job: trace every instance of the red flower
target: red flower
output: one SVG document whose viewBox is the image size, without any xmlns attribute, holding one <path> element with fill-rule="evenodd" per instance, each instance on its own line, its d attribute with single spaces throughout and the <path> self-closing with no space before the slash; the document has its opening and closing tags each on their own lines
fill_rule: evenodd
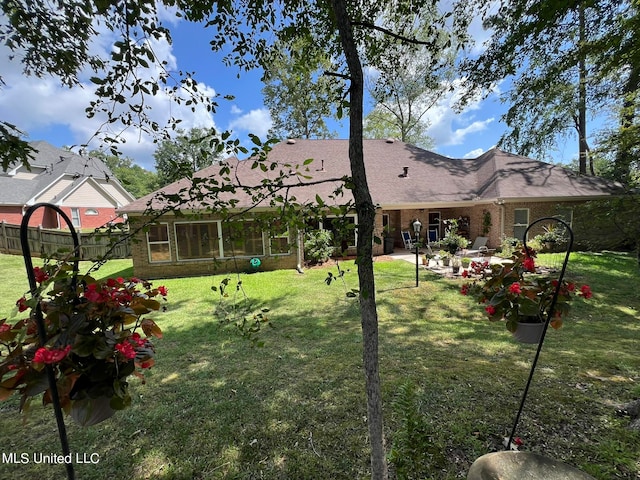
<svg viewBox="0 0 640 480">
<path fill-rule="evenodd" d="M 469 286 L 470 285 L 466 284 L 462 286 L 460 292 L 462 295 L 466 295 L 468 294 Z"/>
<path fill-rule="evenodd" d="M 135 350 L 131 344 L 127 341 L 124 341 L 120 343 L 115 345 L 115 349 L 122 354 L 125 358 L 130 359 L 131 359 L 135 358 L 136 354 Z"/>
<path fill-rule="evenodd" d="M 41 283 L 42 283 L 49 279 L 49 276 L 47 272 L 43 269 L 39 267 L 34 267 L 33 271 L 36 282 Z"/>
<path fill-rule="evenodd" d="M 168 291 L 166 286 L 159 286 L 157 289 L 160 294 L 164 297 L 166 296 Z"/>
<path fill-rule="evenodd" d="M 465 269 L 464 271 L 463 269 L 462 276 L 463 278 L 467 278 L 469 276 L 469 272 Z"/>
<path fill-rule="evenodd" d="M 531 257 L 526 257 L 523 261 L 523 266 L 527 271 L 531 272 L 535 272 L 535 262 L 533 258 Z"/>
<path fill-rule="evenodd" d="M 519 283 L 517 282 L 515 282 L 509 287 L 509 291 L 514 294 L 518 295 L 522 293 L 522 291 Z"/>
<path fill-rule="evenodd" d="M 585 299 L 588 299 L 592 297 L 592 292 L 589 286 L 587 285 L 583 285 L 580 290 L 580 291 L 582 295 Z"/>
<path fill-rule="evenodd" d="M 5 323 L 1 325 L 0 326 L 0 334 L 8 331 L 12 328 L 10 324 Z"/>
<path fill-rule="evenodd" d="M 25 297 L 21 297 L 16 303 L 19 312 L 23 312 L 27 310 L 29 307 L 27 304 L 26 298 Z"/>
<path fill-rule="evenodd" d="M 36 363 L 41 363 L 48 364 L 57 363 L 63 360 L 67 356 L 71 349 L 71 345 L 67 345 L 65 348 L 59 349 L 54 349 L 50 350 L 44 347 L 39 348 L 35 353 L 33 361 Z"/>
<path fill-rule="evenodd" d="M 490 305 L 486 307 L 485 308 L 485 312 L 486 310 L 487 314 L 491 316 L 495 314 L 496 310 L 494 306 Z"/>
</svg>

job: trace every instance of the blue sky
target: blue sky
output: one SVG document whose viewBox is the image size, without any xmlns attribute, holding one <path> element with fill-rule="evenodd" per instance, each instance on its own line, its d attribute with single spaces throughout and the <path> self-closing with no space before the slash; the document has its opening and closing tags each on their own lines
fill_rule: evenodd
<svg viewBox="0 0 640 480">
<path fill-rule="evenodd" d="M 244 142 L 250 132 L 265 138 L 271 122 L 268 110 L 264 107 L 261 91 L 260 72 L 239 72 L 236 67 L 224 67 L 220 56 L 210 52 L 207 31 L 199 26 L 171 19 L 173 43 L 159 42 L 154 46 L 157 55 L 166 59 L 173 70 L 195 71 L 201 87 L 211 94 L 232 95 L 236 98 L 232 102 L 220 98 L 219 109 L 212 115 L 202 110 L 193 113 L 187 108 L 178 107 L 162 96 L 151 101 L 153 115 L 161 124 L 171 115 L 183 119 L 183 128 L 216 126 L 220 130 L 230 129 Z M 93 87 L 88 82 L 89 72 L 84 76 L 85 85 L 71 89 L 61 86 L 52 78 L 25 77 L 18 62 L 9 60 L 9 50 L 0 45 L 0 71 L 5 84 L 0 89 L 0 119 L 14 124 L 28 135 L 28 140 L 45 140 L 56 146 L 80 145 L 89 141 L 101 122 L 97 119 L 86 119 L 85 110 L 92 98 Z M 453 108 L 457 92 L 452 92 L 427 114 L 430 124 L 429 134 L 435 141 L 434 151 L 450 157 L 475 157 L 493 147 L 505 129 L 499 118 L 506 108 L 499 102 L 497 90 L 486 99 L 472 104 L 464 112 L 456 113 Z M 136 131 L 125 132 L 127 142 L 120 147 L 122 152 L 144 168 L 154 169 L 153 153 L 156 147 L 153 142 Z M 479 46 L 488 35 L 478 23 L 472 26 L 472 33 Z M 348 126 L 346 122 L 335 127 L 341 138 L 347 138 Z M 561 146 L 558 160 L 571 161 L 573 145 L 566 154 Z M 108 48 L 109 43 L 105 41 L 97 44 L 93 48 Z M 89 148 L 100 148 L 100 141 L 92 140 Z"/>
</svg>

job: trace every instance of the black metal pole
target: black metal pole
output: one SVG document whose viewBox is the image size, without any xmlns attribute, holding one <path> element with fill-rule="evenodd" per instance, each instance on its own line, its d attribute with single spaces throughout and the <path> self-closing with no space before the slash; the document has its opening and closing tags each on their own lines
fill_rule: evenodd
<svg viewBox="0 0 640 480">
<path fill-rule="evenodd" d="M 57 206 L 45 203 L 39 203 L 30 207 L 26 212 L 21 223 L 20 235 L 21 245 L 29 282 L 31 296 L 37 295 L 37 283 L 35 278 L 28 239 L 28 227 L 29 221 L 33 213 L 39 208 L 43 207 L 52 209 L 59 213 L 69 226 L 74 243 L 74 251 L 76 258 L 74 265 L 74 272 L 78 272 L 79 240 L 72 223 L 68 216 Z M 63 455 L 67 458 L 71 458 L 71 456 L 63 413 L 60 403 L 54 368 L 52 364 L 46 364 L 45 369 L 47 376 L 62 449 Z M 37 302 L 34 313 L 41 347 L 45 345 L 47 339 L 43 316 L 40 302 Z M 73 462 L 65 462 L 68 480 L 74 480 L 75 476 L 74 473 Z"/>
<path fill-rule="evenodd" d="M 525 250 L 525 255 L 529 256 L 529 250 L 526 243 L 527 233 L 532 226 L 543 221 L 555 221 L 564 225 L 569 233 L 569 239 L 563 264 L 547 315 L 543 329 L 525 388 L 523 394 L 519 408 L 511 432 L 510 436 L 505 447 L 510 451 L 512 441 L 515 435 L 516 429 L 520 419 L 537 364 L 550 320 L 553 316 L 562 282 L 565 274 L 574 239 L 574 235 L 569 225 L 562 220 L 554 217 L 546 217 L 537 220 L 528 226 L 524 234 L 523 242 Z"/>
<path fill-rule="evenodd" d="M 420 286 L 419 285 L 419 256 L 418 245 L 419 235 L 416 231 L 416 240 L 415 244 L 416 256 L 416 287 Z"/>
</svg>

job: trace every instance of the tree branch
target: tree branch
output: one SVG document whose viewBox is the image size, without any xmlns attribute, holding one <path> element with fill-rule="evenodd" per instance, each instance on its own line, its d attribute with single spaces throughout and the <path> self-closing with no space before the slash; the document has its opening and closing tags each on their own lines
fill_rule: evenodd
<svg viewBox="0 0 640 480">
<path fill-rule="evenodd" d="M 432 45 L 434 42 L 421 41 L 414 38 L 410 38 L 396 33 L 388 29 L 379 26 L 369 22 L 357 21 L 359 22 L 350 22 L 354 26 L 358 26 L 367 28 L 382 32 L 387 35 L 404 42 L 416 45 Z"/>
</svg>

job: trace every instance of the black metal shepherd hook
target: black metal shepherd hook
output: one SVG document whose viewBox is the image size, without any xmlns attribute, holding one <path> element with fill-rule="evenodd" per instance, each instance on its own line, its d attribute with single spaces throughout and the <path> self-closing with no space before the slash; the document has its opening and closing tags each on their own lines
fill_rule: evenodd
<svg viewBox="0 0 640 480">
<path fill-rule="evenodd" d="M 66 222 L 70 230 L 74 244 L 74 273 L 78 273 L 78 261 L 80 244 L 78 236 L 69 217 L 58 207 L 54 205 L 46 203 L 39 203 L 30 207 L 26 212 L 21 222 L 20 237 L 23 255 L 30 287 L 30 292 L 32 296 L 37 296 L 37 283 L 35 277 L 28 238 L 28 227 L 29 221 L 33 213 L 39 208 L 48 208 L 56 211 Z M 54 367 L 50 364 L 46 364 L 45 368 L 51 393 L 53 407 L 55 415 L 63 453 L 66 459 L 70 459 L 71 457 L 62 408 L 60 402 L 56 381 Z M 46 331 L 42 312 L 40 302 L 37 302 L 34 312 L 41 348 L 46 342 Z M 65 462 L 68 480 L 74 480 L 75 476 L 72 461 Z"/>
<path fill-rule="evenodd" d="M 506 444 L 506 449 L 510 450 L 517 426 L 521 416 L 537 363 L 539 358 L 550 320 L 553 316 L 562 282 L 564 278 L 570 255 L 574 239 L 574 235 L 569 225 L 562 220 L 554 217 L 545 217 L 537 220 L 528 226 L 524 234 L 523 242 L 526 256 L 530 256 L 530 251 L 526 241 L 529 230 L 535 225 L 544 221 L 553 221 L 562 224 L 566 229 L 569 235 L 565 256 L 558 280 L 546 318 L 544 320 L 544 326 L 528 378 L 510 436 Z"/>
</svg>

